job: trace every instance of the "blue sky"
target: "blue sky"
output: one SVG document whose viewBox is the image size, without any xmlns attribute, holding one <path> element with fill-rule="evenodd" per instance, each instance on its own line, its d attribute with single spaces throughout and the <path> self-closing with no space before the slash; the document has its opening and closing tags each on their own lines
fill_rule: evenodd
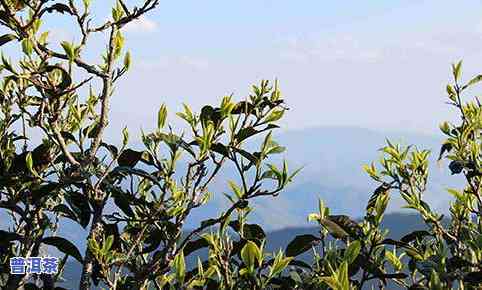
<svg viewBox="0 0 482 290">
<path fill-rule="evenodd" d="M 480 1 L 414 1 L 299 1 L 250 0 L 246 1 L 162 1 L 158 8 L 136 23 L 125 29 L 127 44 L 133 55 L 133 70 L 119 85 L 112 102 L 113 121 L 111 127 L 113 135 L 126 125 L 133 131 L 154 126 L 157 109 L 164 102 L 172 110 L 180 110 L 183 102 L 198 108 L 205 103 L 216 104 L 222 96 L 233 93 L 240 98 L 247 94 L 250 85 L 262 79 L 279 79 L 284 94 L 291 109 L 283 125 L 287 130 L 318 126 L 354 126 L 385 130 L 416 131 L 436 134 L 439 122 L 454 117 L 444 102 L 444 88 L 450 77 L 450 63 L 464 59 L 466 78 L 478 73 L 482 63 L 482 26 Z M 108 18 L 113 1 L 95 1 L 92 9 L 97 20 Z M 51 27 L 55 38 L 78 39 L 69 27 L 61 21 Z M 98 57 L 99 38 L 90 43 L 93 54 L 87 54 L 88 58 Z M 132 5 L 138 1 L 126 1 Z"/>
<path fill-rule="evenodd" d="M 273 0 L 217 1 L 212 0 L 162 1 L 160 6 L 144 18 L 125 29 L 126 44 L 133 54 L 133 66 L 127 77 L 120 81 L 112 100 L 109 136 L 114 142 L 119 141 L 122 128 L 127 125 L 133 136 L 142 127 L 148 130 L 156 125 L 157 110 L 162 103 L 166 103 L 172 112 L 181 110 L 183 102 L 198 108 L 205 104 L 217 104 L 224 95 L 232 94 L 241 99 L 247 94 L 251 84 L 267 79 L 278 78 L 290 110 L 283 124 L 283 130 L 292 130 L 320 126 L 354 126 L 380 130 L 413 131 L 437 135 L 439 122 L 455 117 L 445 103 L 445 86 L 450 78 L 450 63 L 464 59 L 464 80 L 482 72 L 482 1 L 429 0 L 377 1 L 372 0 L 314 1 Z M 61 18 L 50 25 L 51 41 L 57 43 L 61 40 L 79 40 L 79 35 Z M 92 10 L 97 20 L 109 18 L 112 0 L 94 0 Z M 99 62 L 99 47 L 103 46 L 102 38 L 97 37 L 89 45 L 90 51 L 84 57 Z M 472 94 L 481 93 L 477 87 Z M 125 0 L 129 4 L 141 2 Z M 279 210 L 283 204 L 277 204 Z"/>
</svg>

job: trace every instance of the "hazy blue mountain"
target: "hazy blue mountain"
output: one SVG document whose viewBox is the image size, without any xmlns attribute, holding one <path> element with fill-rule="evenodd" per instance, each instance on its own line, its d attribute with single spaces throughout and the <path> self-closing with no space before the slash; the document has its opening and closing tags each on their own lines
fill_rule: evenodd
<svg viewBox="0 0 482 290">
<path fill-rule="evenodd" d="M 417 215 L 393 214 L 389 214 L 385 216 L 381 227 L 389 230 L 389 237 L 391 238 L 398 239 L 410 231 L 426 229 L 422 220 Z M 285 249 L 288 244 L 296 235 L 309 234 L 317 235 L 319 228 L 311 226 L 313 227 L 292 227 L 273 231 L 267 233 L 267 239 L 266 250 L 269 252 L 275 252 L 279 249 Z M 68 289 L 74 289 L 77 287 L 80 277 L 81 265 L 75 261 L 68 262 L 63 276 L 65 281 L 62 286 Z M 198 250 L 187 258 L 187 264 L 193 266 L 194 266 L 199 256 L 201 260 L 205 260 L 207 256 L 207 250 Z M 311 250 L 309 251 L 296 258 L 306 261 L 309 264 L 312 260 Z"/>
<path fill-rule="evenodd" d="M 410 215 L 406 214 L 392 213 L 385 216 L 382 222 L 381 228 L 389 230 L 388 238 L 399 239 L 404 235 L 412 231 L 425 229 L 426 226 L 421 218 L 417 215 Z M 310 227 L 291 227 L 270 232 L 267 235 L 267 248 L 270 251 L 275 251 L 279 249 L 285 249 L 289 242 L 297 235 L 308 234 L 319 235 L 319 228 L 312 226 Z"/>
<path fill-rule="evenodd" d="M 386 143 L 386 138 L 398 143 L 413 144 L 421 148 L 432 150 L 430 184 L 426 197 L 435 208 L 444 208 L 447 204 L 449 197 L 445 190 L 448 187 L 456 187 L 461 182 L 455 177 L 449 175 L 445 163 L 438 167 L 436 160 L 443 137 L 406 132 L 384 132 L 352 127 L 320 127 L 294 131 L 278 132 L 273 136 L 279 143 L 288 149 L 285 153 L 273 159 L 272 163 L 279 163 L 284 156 L 289 162 L 291 170 L 304 165 L 301 172 L 287 189 L 276 198 L 262 198 L 254 203 L 255 210 L 250 221 L 262 224 L 274 236 L 281 235 L 273 241 L 286 242 L 283 233 L 301 231 L 313 225 L 307 222 L 306 217 L 310 212 L 317 211 L 317 198 L 322 198 L 335 214 L 343 213 L 355 217 L 362 216 L 366 203 L 376 186 L 362 170 L 363 165 L 379 159 L 380 155 L 379 149 Z M 210 189 L 215 194 L 213 200 L 206 206 L 193 212 L 193 216 L 187 224 L 188 228 L 198 227 L 200 221 L 221 212 L 227 205 L 226 198 L 220 193 L 227 192 L 227 180 L 236 179 L 233 168 L 227 167 L 217 179 Z M 69 220 L 65 220 L 58 234 L 66 236 L 78 246 L 83 254 L 85 248 L 85 238 L 87 234 L 82 228 Z M 403 203 L 395 192 L 388 212 L 400 212 L 400 208 Z M 0 228 L 5 228 L 9 225 L 1 221 Z M 7 217 L 0 214 L 0 220 L 5 221 Z M 411 229 L 410 224 L 406 225 Z"/>
<path fill-rule="evenodd" d="M 376 186 L 362 169 L 363 165 L 379 160 L 380 156 L 378 149 L 385 145 L 387 138 L 394 142 L 409 145 L 413 144 L 419 148 L 432 150 L 430 165 L 429 187 L 426 197 L 435 208 L 445 208 L 450 197 L 444 190 L 448 187 L 456 187 L 460 182 L 459 178 L 450 176 L 445 164 L 438 165 L 436 161 L 439 151 L 440 145 L 443 140 L 442 136 L 435 136 L 406 132 L 383 132 L 351 127 L 319 127 L 295 131 L 279 133 L 274 138 L 287 149 L 284 155 L 289 162 L 291 168 L 304 167 L 293 183 L 277 199 L 266 199 L 255 204 L 260 209 L 252 216 L 256 221 L 260 221 L 273 230 L 289 226 L 308 226 L 306 219 L 307 214 L 316 210 L 317 198 L 322 198 L 335 213 L 341 213 L 357 216 L 362 215 L 367 201 Z M 394 212 L 400 211 L 403 203 L 398 195 L 394 193 L 389 211 Z"/>
</svg>

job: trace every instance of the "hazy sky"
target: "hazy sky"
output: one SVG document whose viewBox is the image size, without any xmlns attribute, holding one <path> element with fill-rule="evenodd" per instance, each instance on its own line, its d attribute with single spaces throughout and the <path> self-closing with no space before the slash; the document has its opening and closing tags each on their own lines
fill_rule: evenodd
<svg viewBox="0 0 482 290">
<path fill-rule="evenodd" d="M 292 109 L 287 116 L 285 127 L 292 128 L 326 125 L 351 125 L 373 128 L 434 132 L 439 122 L 449 117 L 449 107 L 444 104 L 444 88 L 450 76 L 450 63 L 463 58 L 467 78 L 482 70 L 482 5 L 479 1 L 257 1 L 163 1 L 157 10 L 127 29 L 128 43 L 134 57 L 134 69 L 118 90 L 113 102 L 113 114 L 134 129 L 154 123 L 156 108 L 164 101 L 174 110 L 179 110 L 182 102 L 198 106 L 207 103 L 217 103 L 222 95 L 233 93 L 240 97 L 247 93 L 250 85 L 264 78 L 268 79 L 279 78 L 286 100 Z"/>
<path fill-rule="evenodd" d="M 284 124 L 289 129 L 318 126 L 337 125 L 408 131 L 436 132 L 439 123 L 451 116 L 449 107 L 444 104 L 445 86 L 450 76 L 450 63 L 463 58 L 465 65 L 465 79 L 482 70 L 482 1 L 417 1 L 413 0 L 369 1 L 290 1 L 286 0 L 204 1 L 186 1 L 163 1 L 155 11 L 126 29 L 127 45 L 133 54 L 133 68 L 128 77 L 121 81 L 112 102 L 113 121 L 110 132 L 118 132 L 125 124 L 134 131 L 154 126 L 157 109 L 161 103 L 166 102 L 171 110 L 179 111 L 183 102 L 199 107 L 203 104 L 216 104 L 223 95 L 233 93 L 241 99 L 247 93 L 251 84 L 263 79 L 279 78 L 282 90 L 291 109 Z M 97 1 L 92 9 L 99 19 L 108 17 L 112 1 Z M 57 25 L 54 29 L 56 38 L 75 38 L 68 28 Z"/>
<path fill-rule="evenodd" d="M 341 0 L 337 1 L 305 0 L 251 0 L 237 1 L 161 0 L 160 6 L 144 18 L 126 28 L 126 44 L 133 54 L 133 67 L 127 78 L 122 79 L 112 100 L 112 117 L 108 133 L 114 139 L 119 139 L 121 128 L 127 125 L 134 136 L 141 126 L 146 129 L 154 127 L 158 107 L 165 102 L 172 112 L 181 110 L 183 102 L 198 108 L 204 104 L 217 104 L 223 95 L 233 94 L 241 100 L 248 92 L 250 85 L 264 79 L 279 79 L 290 110 L 284 123 L 284 128 L 293 129 L 320 126 L 354 126 L 375 129 L 435 133 L 441 121 L 452 118 L 451 108 L 445 105 L 445 86 L 450 78 L 450 63 L 464 59 L 464 80 L 482 72 L 482 1 L 454 0 L 384 0 Z M 51 24 L 53 41 L 80 39 L 61 18 Z M 94 0 L 92 9 L 97 19 L 108 18 L 113 0 Z M 85 57 L 98 60 L 101 39 L 93 39 L 91 50 Z M 131 4 L 140 2 L 125 0 Z M 473 93 L 481 92 L 478 87 Z"/>
</svg>

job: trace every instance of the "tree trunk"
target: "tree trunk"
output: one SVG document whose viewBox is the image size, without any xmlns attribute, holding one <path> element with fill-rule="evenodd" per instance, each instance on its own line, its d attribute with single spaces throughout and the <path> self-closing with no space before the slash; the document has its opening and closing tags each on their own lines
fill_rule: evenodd
<svg viewBox="0 0 482 290">
<path fill-rule="evenodd" d="M 92 253 L 89 249 L 87 244 L 84 258 L 81 277 L 79 285 L 79 290 L 91 290 L 91 276 L 93 269 L 93 258 L 94 258 Z M 94 209 L 92 224 L 88 237 L 87 242 L 92 238 L 94 238 L 101 232 L 103 228 L 102 223 L 102 217 L 103 205 L 97 205 Z"/>
</svg>

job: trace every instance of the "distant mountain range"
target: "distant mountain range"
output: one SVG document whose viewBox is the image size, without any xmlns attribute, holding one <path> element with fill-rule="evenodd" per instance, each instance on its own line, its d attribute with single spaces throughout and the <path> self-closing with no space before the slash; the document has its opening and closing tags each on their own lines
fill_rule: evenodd
<svg viewBox="0 0 482 290">
<path fill-rule="evenodd" d="M 294 131 L 276 132 L 273 138 L 287 148 L 286 152 L 270 161 L 279 164 L 284 156 L 292 169 L 303 166 L 303 169 L 290 186 L 276 198 L 262 198 L 252 204 L 255 210 L 250 217 L 250 223 L 260 223 L 270 234 L 270 248 L 275 249 L 289 242 L 289 238 L 299 233 L 314 231 L 306 218 L 309 213 L 316 211 L 318 198 L 322 198 L 335 214 L 346 214 L 356 218 L 362 216 L 367 202 L 376 185 L 370 179 L 362 170 L 362 166 L 378 160 L 380 156 L 378 149 L 385 145 L 387 137 L 393 142 L 408 145 L 413 144 L 420 148 L 432 150 L 428 191 L 426 197 L 434 208 L 443 210 L 448 204 L 449 196 L 446 192 L 446 188 L 459 186 L 462 181 L 456 176 L 450 176 L 445 163 L 438 167 L 436 160 L 443 137 L 406 132 L 384 132 L 352 127 L 320 127 Z M 232 168 L 227 167 L 217 179 L 210 190 L 215 193 L 213 199 L 205 206 L 194 212 L 186 227 L 191 228 L 197 227 L 200 221 L 220 213 L 227 205 L 226 198 L 220 193 L 227 192 L 227 180 L 237 178 Z M 77 245 L 83 254 L 85 248 L 85 238 L 87 234 L 81 227 L 66 219 L 60 229 L 59 234 L 67 237 Z M 390 215 L 393 224 L 389 223 L 390 217 L 385 221 L 394 234 L 400 232 L 399 228 L 412 229 L 420 223 L 414 220 L 407 221 L 403 215 Z M 403 203 L 396 193 L 394 193 L 388 211 L 392 213 L 400 212 L 405 214 L 411 212 L 400 210 Z M 0 215 L 0 220 L 6 220 L 6 216 Z M 1 223 L 0 228 L 5 228 L 7 224 Z M 404 220 L 396 220 L 403 216 Z"/>
<path fill-rule="evenodd" d="M 462 183 L 458 176 L 450 176 L 445 164 L 439 167 L 436 160 L 443 138 L 411 132 L 385 132 L 353 127 L 318 127 L 293 131 L 275 131 L 274 139 L 287 148 L 286 152 L 275 157 L 270 162 L 279 164 L 283 157 L 287 159 L 291 170 L 303 166 L 302 170 L 290 186 L 276 198 L 267 197 L 256 200 L 252 205 L 255 209 L 250 217 L 250 222 L 262 224 L 265 229 L 272 231 L 290 227 L 309 227 L 306 217 L 310 213 L 317 210 L 317 199 L 322 198 L 335 214 L 346 214 L 356 217 L 362 216 L 368 199 L 376 186 L 362 169 L 363 165 L 379 160 L 380 154 L 379 149 L 386 144 L 386 138 L 397 143 L 418 145 L 418 147 L 432 150 L 428 191 L 426 197 L 436 209 L 445 209 L 450 196 L 444 190 L 448 187 L 456 187 Z M 232 179 L 237 180 L 234 170 L 228 166 L 215 181 L 210 189 L 214 194 L 213 199 L 206 205 L 194 211 L 191 218 L 186 225 L 187 229 L 198 227 L 200 221 L 220 213 L 229 203 L 221 193 L 228 192 L 227 180 Z M 79 226 L 69 220 L 65 220 L 58 234 L 67 236 L 76 243 L 80 250 L 84 252 L 86 232 Z M 411 213 L 400 209 L 403 203 L 398 195 L 394 193 L 388 209 L 389 212 Z M 8 220 L 8 216 L 0 214 L 0 220 Z M 2 223 L 0 228 L 5 228 L 8 224 Z"/>
<path fill-rule="evenodd" d="M 379 149 L 385 145 L 387 138 L 394 143 L 400 143 L 406 145 L 415 145 L 419 148 L 431 150 L 429 185 L 426 197 L 436 209 L 445 209 L 450 197 L 446 192 L 446 188 L 460 186 L 461 180 L 456 176 L 450 176 L 445 164 L 438 165 L 436 160 L 438 156 L 443 136 L 434 136 L 410 132 L 385 132 L 353 127 L 319 127 L 294 131 L 276 132 L 274 139 L 287 148 L 286 152 L 271 161 L 280 164 L 282 156 L 286 158 L 291 169 L 304 167 L 292 184 L 276 198 L 268 198 L 260 199 L 254 202 L 255 210 L 251 217 L 252 221 L 263 224 L 267 229 L 274 230 L 289 227 L 309 226 L 306 219 L 307 215 L 316 210 L 318 198 L 322 198 L 331 209 L 333 213 L 342 214 L 348 214 L 355 217 L 363 215 L 366 204 L 376 185 L 362 169 L 363 165 L 378 161 L 381 155 Z M 195 216 L 190 224 L 195 226 L 198 221 L 227 206 L 227 201 L 220 193 L 212 201 L 204 211 L 194 212 Z M 213 187 L 215 193 L 226 192 L 227 188 L 227 179 L 235 179 L 235 174 L 227 169 Z M 411 213 L 401 209 L 403 203 L 400 197 L 394 193 L 388 211 Z"/>
<path fill-rule="evenodd" d="M 394 213 L 386 215 L 382 223 L 382 229 L 389 229 L 389 238 L 398 239 L 404 235 L 412 231 L 426 229 L 425 225 L 419 216 Z M 285 250 L 288 243 L 298 235 L 309 234 L 318 235 L 319 228 L 311 226 L 313 227 L 292 227 L 273 231 L 267 233 L 267 241 L 266 248 L 267 252 L 275 252 L 280 249 Z M 62 286 L 68 289 L 76 289 L 80 278 L 81 266 L 78 262 L 72 260 L 67 263 L 63 276 L 65 281 Z M 207 256 L 206 250 L 200 250 L 191 254 L 187 259 L 187 264 L 193 266 L 194 266 L 199 256 L 201 260 L 205 260 Z M 310 264 L 312 260 L 312 255 L 311 251 L 309 251 L 296 258 L 304 261 Z"/>
</svg>

